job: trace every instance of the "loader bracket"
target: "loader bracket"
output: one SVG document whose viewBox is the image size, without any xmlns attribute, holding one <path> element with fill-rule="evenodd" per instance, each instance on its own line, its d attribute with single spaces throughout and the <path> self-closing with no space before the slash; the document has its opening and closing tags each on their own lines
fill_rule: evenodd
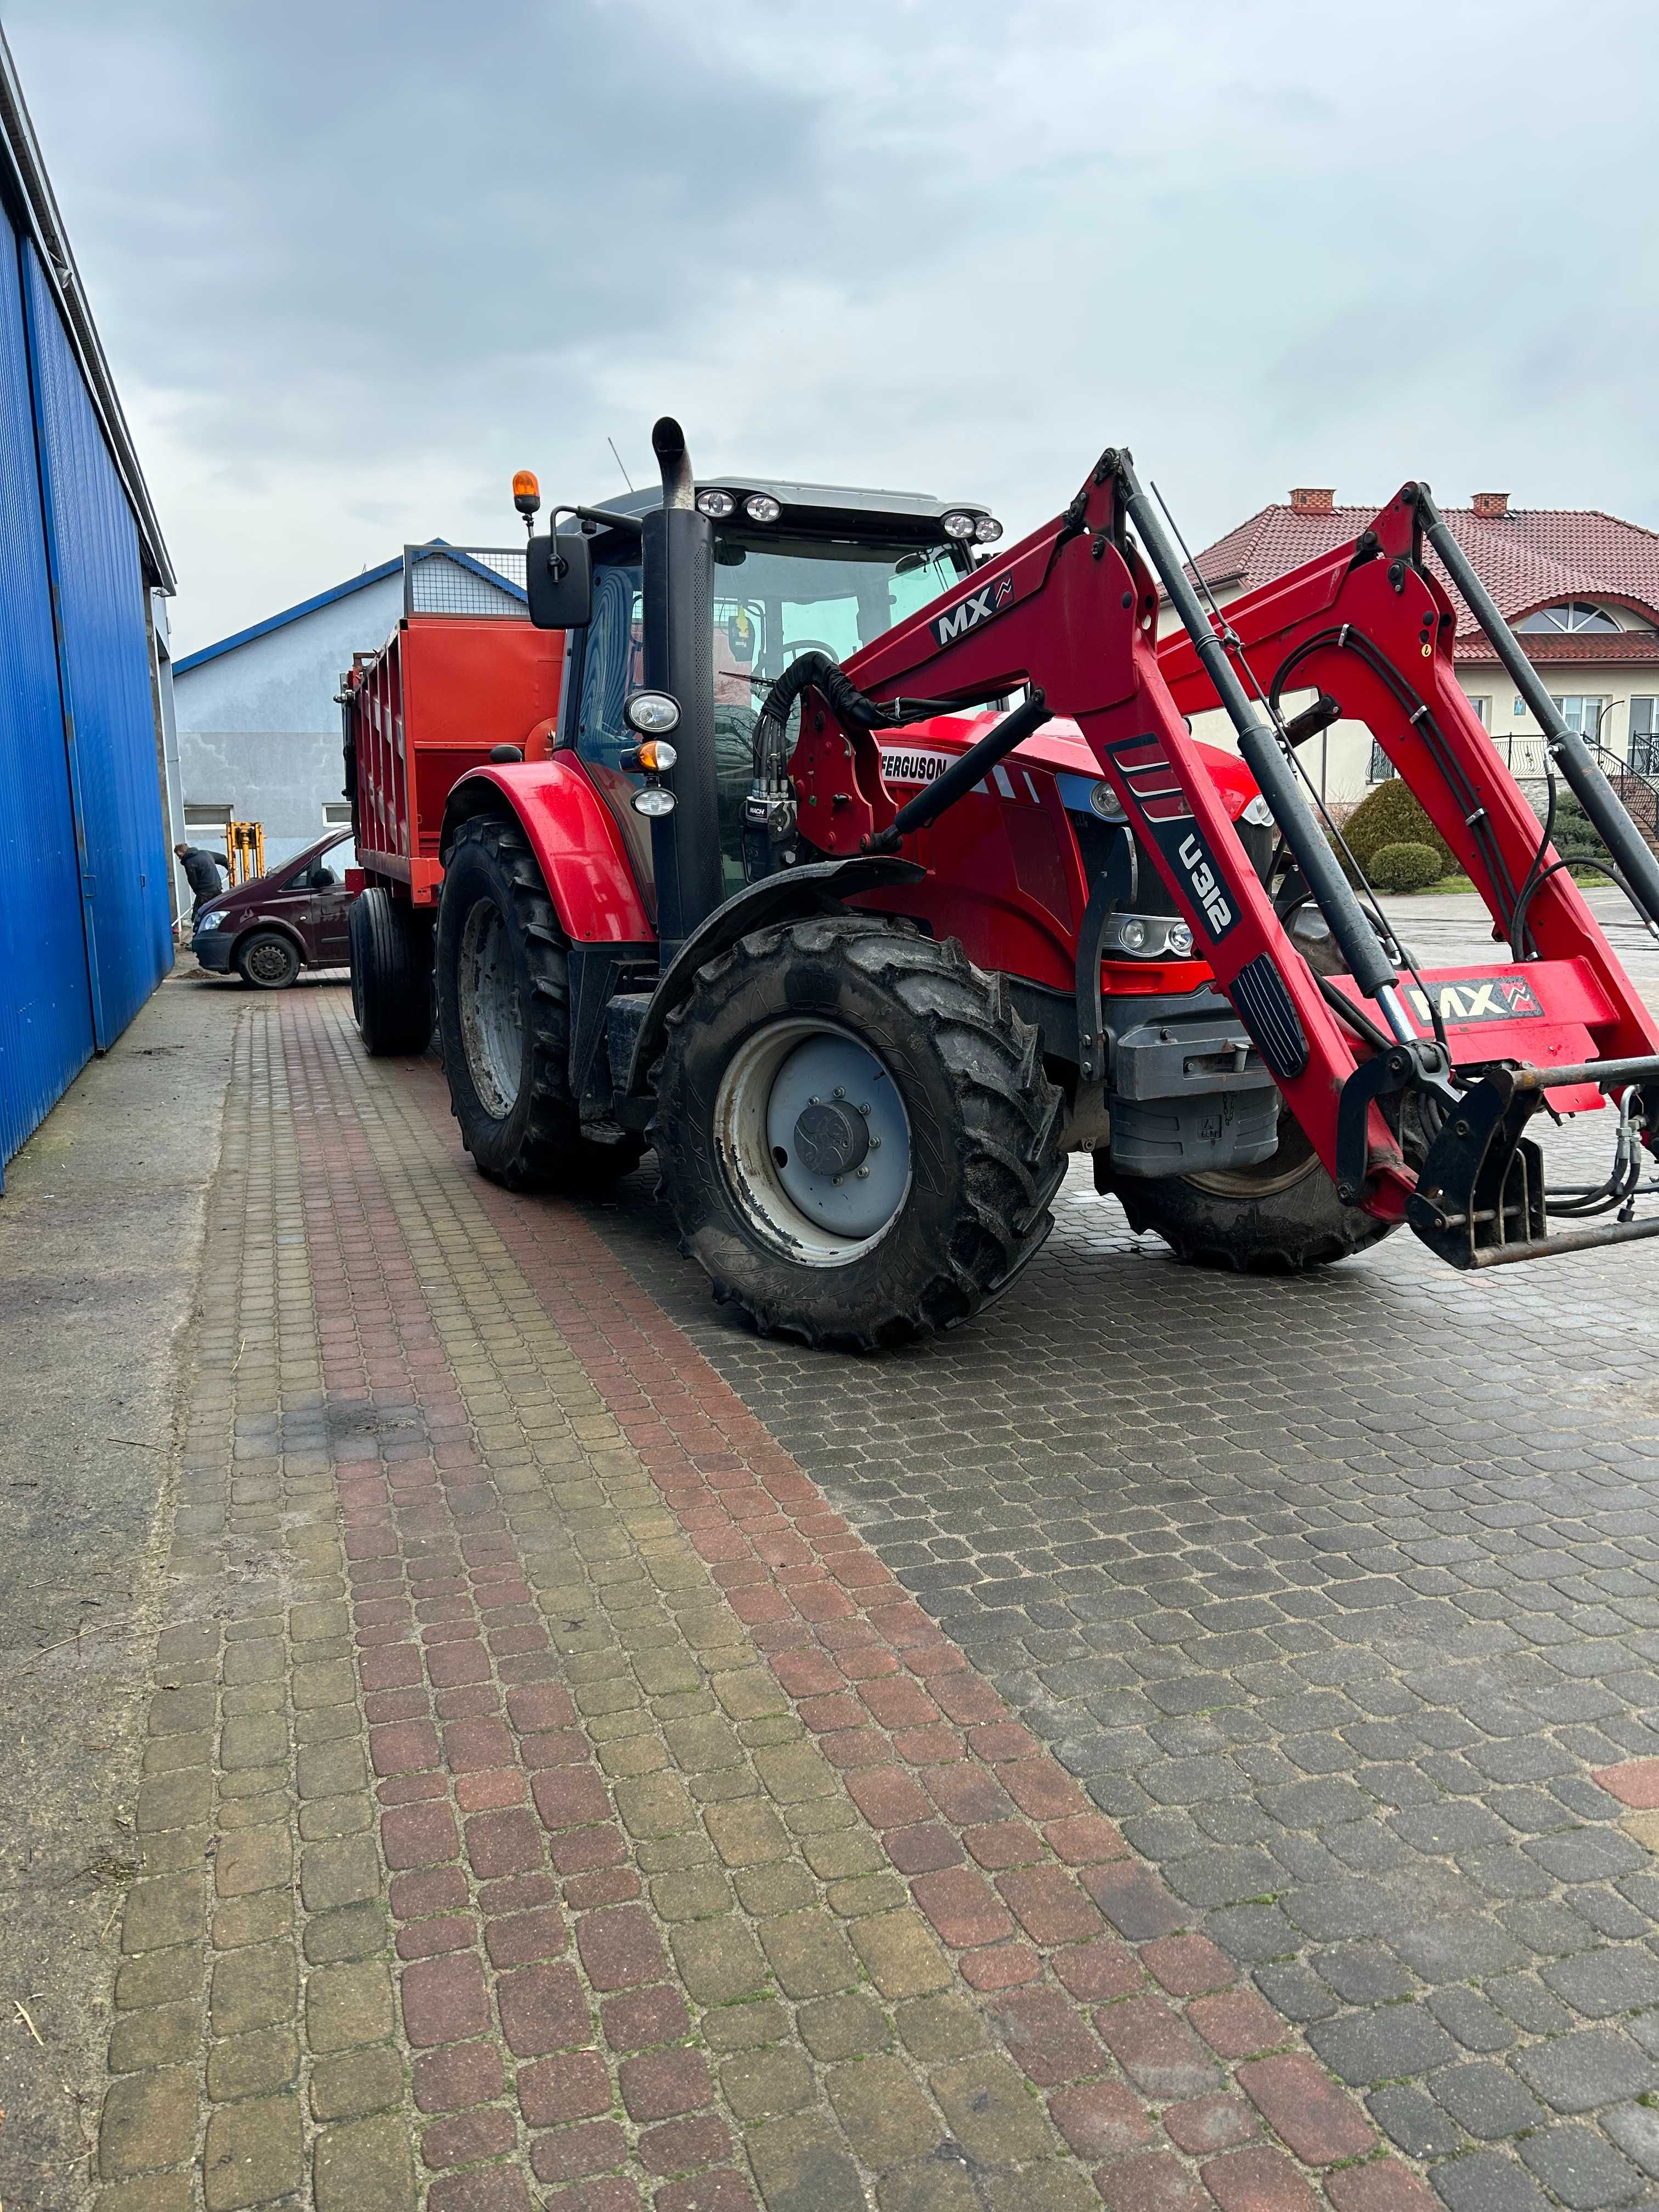
<svg viewBox="0 0 1659 2212">
<path fill-rule="evenodd" d="M 1446 1058 L 1437 1044 L 1421 1040 L 1414 1044 L 1398 1044 L 1361 1063 L 1342 1085 L 1338 1109 L 1335 1180 L 1339 1196 L 1345 1204 L 1360 1204 L 1370 1169 L 1369 1124 L 1371 1106 L 1382 1099 L 1417 1087 L 1431 1090 L 1444 1100 L 1455 1097 L 1448 1089 Z"/>
<path fill-rule="evenodd" d="M 1431 1145 L 1406 1212 L 1409 1226 L 1436 1255 L 1460 1270 L 1480 1266 L 1482 1253 L 1539 1242 L 1547 1236 L 1542 1153 L 1522 1133 L 1544 1099 L 1542 1091 L 1516 1089 L 1500 1072 L 1485 1078 L 1463 1094 Z"/>
</svg>

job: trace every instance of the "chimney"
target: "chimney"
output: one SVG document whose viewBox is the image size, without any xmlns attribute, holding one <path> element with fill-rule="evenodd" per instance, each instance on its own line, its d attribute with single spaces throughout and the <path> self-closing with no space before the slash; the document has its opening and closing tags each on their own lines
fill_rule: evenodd
<svg viewBox="0 0 1659 2212">
<path fill-rule="evenodd" d="M 1478 516 L 1492 518 L 1507 515 L 1510 494 L 1506 492 L 1477 492 L 1473 495 L 1473 511 Z"/>
<path fill-rule="evenodd" d="M 1291 502 L 1293 512 L 1309 514 L 1329 514 L 1334 512 L 1334 489 L 1330 488 L 1294 488 L 1291 493 Z"/>
</svg>

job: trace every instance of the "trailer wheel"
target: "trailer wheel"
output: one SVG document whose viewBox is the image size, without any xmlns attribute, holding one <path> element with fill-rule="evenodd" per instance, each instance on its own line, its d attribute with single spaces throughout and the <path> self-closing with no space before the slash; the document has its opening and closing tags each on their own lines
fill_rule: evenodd
<svg viewBox="0 0 1659 2212">
<path fill-rule="evenodd" d="M 375 1057 L 423 1053 L 429 1041 L 432 1026 L 432 936 L 407 902 L 396 899 L 381 886 L 371 886 L 353 900 L 349 916 L 349 957 L 353 1012 L 367 1053 Z"/>
<path fill-rule="evenodd" d="M 785 1333 L 830 1348 L 870 1350 L 922 1337 L 969 1317 L 1012 1282 L 1053 1227 L 1048 1206 L 1065 1167 L 1058 1143 L 1063 1101 L 1042 1073 L 1036 1032 L 1015 1015 L 1001 980 L 975 969 L 957 942 L 938 943 L 873 916 L 843 913 L 756 931 L 699 970 L 690 995 L 670 1015 L 665 1050 L 658 1066 L 653 1139 L 684 1248 L 705 1268 L 719 1300 L 736 1304 L 762 1333 Z"/>
<path fill-rule="evenodd" d="M 614 1141 L 600 1142 L 583 1132 L 569 1089 L 567 941 L 528 841 L 516 823 L 486 816 L 462 823 L 447 861 L 436 931 L 436 997 L 441 1050 L 463 1143 L 483 1174 L 511 1188 L 553 1188 L 575 1195 L 601 1188 L 636 1165 L 643 1148 L 638 1137 L 618 1131 Z"/>
<path fill-rule="evenodd" d="M 1342 1202 L 1299 1122 L 1282 1110 L 1278 1149 L 1266 1159 L 1249 1167 L 1200 1173 L 1186 1177 L 1146 1178 L 1124 1176 L 1114 1186 L 1134 1232 L 1158 1232 L 1185 1263 L 1255 1273 L 1289 1273 L 1342 1260 L 1381 1241 L 1395 1226 Z"/>
<path fill-rule="evenodd" d="M 234 963 L 245 983 L 252 988 L 270 990 L 289 988 L 297 978 L 302 963 L 299 950 L 287 936 L 275 929 L 252 932 L 235 948 Z"/>
</svg>

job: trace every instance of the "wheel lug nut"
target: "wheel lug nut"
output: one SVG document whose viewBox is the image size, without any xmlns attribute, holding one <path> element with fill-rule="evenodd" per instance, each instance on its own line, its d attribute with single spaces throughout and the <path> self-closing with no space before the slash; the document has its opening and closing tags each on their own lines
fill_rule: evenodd
<svg viewBox="0 0 1659 2212">
<path fill-rule="evenodd" d="M 836 1085 L 833 1095 L 837 1098 L 843 1098 L 847 1096 L 844 1086 Z"/>
<path fill-rule="evenodd" d="M 860 1165 L 856 1171 L 858 1179 L 866 1179 L 870 1172 L 868 1167 Z"/>
<path fill-rule="evenodd" d="M 859 1105 L 858 1109 L 861 1115 L 868 1116 L 872 1109 L 869 1102 L 864 1102 Z"/>
</svg>

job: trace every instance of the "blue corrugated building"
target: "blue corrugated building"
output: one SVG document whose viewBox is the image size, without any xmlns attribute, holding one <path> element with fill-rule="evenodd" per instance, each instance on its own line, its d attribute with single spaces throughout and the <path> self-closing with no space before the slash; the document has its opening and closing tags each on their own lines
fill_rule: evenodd
<svg viewBox="0 0 1659 2212">
<path fill-rule="evenodd" d="M 155 635 L 155 594 L 173 592 L 174 579 L 4 41 L 0 34 L 0 1170 L 93 1054 L 116 1040 L 172 965 L 172 866 L 168 854 L 161 688 L 169 675 Z"/>
</svg>

